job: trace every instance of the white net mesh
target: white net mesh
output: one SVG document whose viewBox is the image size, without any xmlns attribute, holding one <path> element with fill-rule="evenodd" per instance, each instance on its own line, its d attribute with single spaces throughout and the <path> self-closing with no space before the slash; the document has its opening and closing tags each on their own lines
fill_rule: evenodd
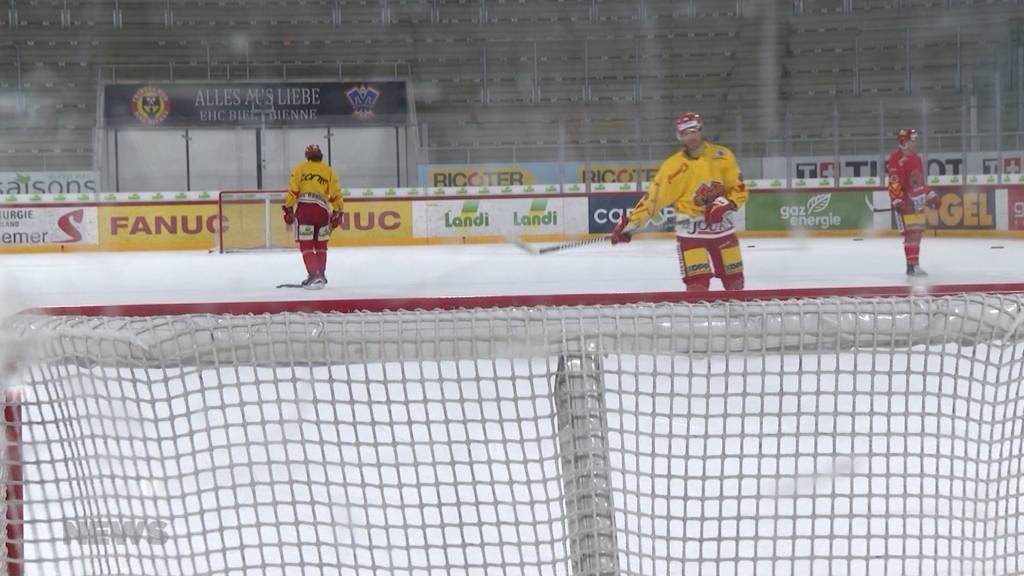
<svg viewBox="0 0 1024 576">
<path fill-rule="evenodd" d="M 1021 523 L 1024 410 L 1024 296 L 963 296 L 878 299 L 832 298 L 775 302 L 735 302 L 332 314 L 196 315 L 127 318 L 18 316 L 6 328 L 36 342 L 40 356 L 26 368 L 20 440 L 24 483 L 25 574 L 758 574 L 1013 574 L 1024 570 L 1024 531 Z"/>
</svg>

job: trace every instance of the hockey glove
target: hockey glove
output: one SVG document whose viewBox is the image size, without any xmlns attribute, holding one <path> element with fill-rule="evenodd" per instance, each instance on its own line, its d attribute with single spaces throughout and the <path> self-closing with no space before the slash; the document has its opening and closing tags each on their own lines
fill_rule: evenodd
<svg viewBox="0 0 1024 576">
<path fill-rule="evenodd" d="M 926 204 L 933 209 L 938 210 L 941 206 L 941 197 L 933 190 L 928 192 L 926 199 Z"/>
<path fill-rule="evenodd" d="M 631 240 L 631 234 L 625 230 L 629 223 L 628 217 L 624 214 L 621 217 L 619 222 L 613 231 L 610 238 L 613 245 L 620 243 L 629 243 Z"/>
<path fill-rule="evenodd" d="M 338 227 L 341 223 L 342 216 L 342 212 L 340 211 L 335 211 L 331 214 L 329 222 L 330 227 L 332 230 Z"/>
<path fill-rule="evenodd" d="M 717 196 L 713 202 L 705 207 L 704 219 L 706 224 L 713 225 L 722 222 L 727 213 L 735 209 L 735 205 L 723 196 Z"/>
<path fill-rule="evenodd" d="M 903 213 L 904 203 L 902 198 L 891 198 L 891 206 L 893 211 L 899 213 Z"/>
<path fill-rule="evenodd" d="M 282 206 L 283 214 L 283 220 L 287 226 L 291 226 L 295 223 L 295 218 L 294 209 L 290 207 L 286 206 Z"/>
</svg>

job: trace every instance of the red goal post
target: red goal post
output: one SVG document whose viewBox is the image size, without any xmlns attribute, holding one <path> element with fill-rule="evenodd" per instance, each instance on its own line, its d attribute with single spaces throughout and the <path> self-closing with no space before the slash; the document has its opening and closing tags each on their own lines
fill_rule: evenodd
<svg viewBox="0 0 1024 576">
<path fill-rule="evenodd" d="M 32 346 L 21 362 L 18 464 L 24 491 L 19 548 L 26 573 L 290 573 L 327 567 L 336 572 L 569 574 L 1003 574 L 1024 572 L 1024 439 L 1024 284 L 722 292 L 196 303 L 53 308 L 21 314 L 0 324 L 0 331 Z"/>
<path fill-rule="evenodd" d="M 24 342 L 12 338 L 3 329 L 3 319 L 0 317 L 0 504 L 3 508 L 0 514 L 0 576 L 22 576 L 24 533 L 24 484 L 23 477 L 21 409 L 23 389 L 19 384 L 17 374 L 29 354 L 30 347 Z"/>
<path fill-rule="evenodd" d="M 0 489 L 2 496 L 1 501 L 4 509 L 0 519 L 2 526 L 0 534 L 4 542 L 0 549 L 0 576 L 22 576 L 24 520 L 23 515 L 23 484 L 21 447 L 21 393 L 17 387 L 3 389 L 0 407 L 2 438 L 2 447 L 0 473 Z"/>
</svg>

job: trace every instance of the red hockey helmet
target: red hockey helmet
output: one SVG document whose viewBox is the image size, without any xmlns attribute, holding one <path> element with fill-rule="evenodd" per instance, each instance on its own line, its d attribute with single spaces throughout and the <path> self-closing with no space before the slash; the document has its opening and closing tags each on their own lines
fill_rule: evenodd
<svg viewBox="0 0 1024 576">
<path fill-rule="evenodd" d="M 917 131 L 911 128 L 906 128 L 900 130 L 897 134 L 897 140 L 900 146 L 905 146 L 909 142 L 913 142 L 917 140 Z"/>
<path fill-rule="evenodd" d="M 684 132 L 693 129 L 695 129 L 702 132 L 704 123 L 701 117 L 697 113 L 688 112 L 676 118 L 675 121 L 676 133 L 677 139 L 681 139 Z"/>
<path fill-rule="evenodd" d="M 310 160 L 315 159 L 317 160 L 322 159 L 323 156 L 320 147 L 316 144 L 309 144 L 305 149 L 305 158 Z"/>
</svg>

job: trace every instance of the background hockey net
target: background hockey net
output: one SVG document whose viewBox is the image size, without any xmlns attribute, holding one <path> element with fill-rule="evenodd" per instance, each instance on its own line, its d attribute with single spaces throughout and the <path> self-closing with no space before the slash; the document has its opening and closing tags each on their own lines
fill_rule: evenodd
<svg viewBox="0 0 1024 576">
<path fill-rule="evenodd" d="M 225 190 L 218 193 L 218 221 L 220 225 L 216 238 L 214 250 L 222 253 L 255 250 L 296 248 L 295 233 L 287 227 L 283 221 L 281 208 L 286 195 L 285 190 Z"/>
<path fill-rule="evenodd" d="M 36 351 L 21 371 L 17 463 L 7 451 L 4 469 L 16 465 L 23 475 L 24 503 L 13 502 L 25 574 L 758 574 L 1011 574 L 1024 570 L 1021 469 L 1024 437 L 1024 286 L 939 288 L 929 295 L 910 295 L 907 290 L 746 293 L 743 300 L 696 302 L 683 295 L 620 295 L 439 300 L 225 304 L 62 310 L 21 315 L 7 321 L 6 332 Z"/>
</svg>

